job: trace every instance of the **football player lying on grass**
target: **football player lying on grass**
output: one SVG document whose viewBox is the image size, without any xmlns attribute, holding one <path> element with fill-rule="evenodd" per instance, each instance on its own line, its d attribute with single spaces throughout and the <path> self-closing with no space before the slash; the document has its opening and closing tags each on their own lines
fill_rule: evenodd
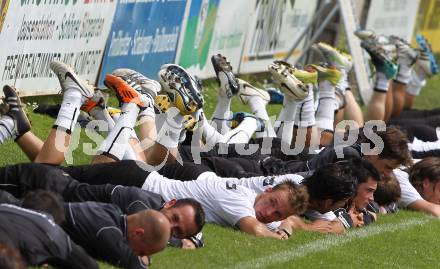
<svg viewBox="0 0 440 269">
<path fill-rule="evenodd" d="M 401 198 L 401 190 L 400 185 L 395 176 L 393 175 L 387 178 L 382 178 L 382 180 L 378 183 L 376 191 L 374 193 L 374 201 L 369 203 L 367 207 L 369 211 L 376 213 L 383 214 L 398 213 L 398 207 L 397 203 Z"/>
<path fill-rule="evenodd" d="M 308 219 L 313 222 L 307 222 L 296 216 L 289 217 L 286 221 L 290 222 L 293 227 L 299 229 L 324 233 L 335 233 L 339 234 L 344 233 L 346 229 L 354 227 L 362 227 L 374 221 L 372 214 L 366 210 L 367 204 L 373 200 L 373 194 L 376 189 L 380 177 L 378 172 L 370 162 L 360 159 L 352 159 L 354 160 L 338 162 L 332 165 L 327 165 L 315 171 L 312 176 L 303 180 L 302 184 L 306 186 L 310 196 L 308 209 L 304 215 Z M 342 170 L 338 173 L 330 172 L 336 165 Z"/>
<path fill-rule="evenodd" d="M 143 210 L 133 214 L 126 215 L 121 212 L 120 208 L 112 204 L 92 202 L 70 203 L 63 203 L 61 198 L 55 193 L 44 190 L 37 190 L 26 194 L 21 204 L 24 208 L 47 213 L 57 222 L 73 241 L 82 247 L 94 258 L 108 262 L 113 265 L 131 269 L 144 268 L 150 262 L 148 257 L 164 249 L 170 237 L 170 223 L 163 213 L 153 210 Z"/>
<path fill-rule="evenodd" d="M 401 207 L 423 212 L 439 217 L 440 217 L 440 158 L 436 157 L 429 157 L 424 159 L 423 159 L 413 165 L 407 172 L 399 169 L 394 169 L 394 174 L 400 184 L 401 192 L 401 198 L 398 204 Z"/>
<path fill-rule="evenodd" d="M 183 241 L 183 246 L 199 247 L 203 245 L 203 241 L 195 237 L 190 240 L 182 239 L 196 234 L 203 227 L 203 222 L 195 222 L 199 219 L 205 219 L 197 212 L 203 212 L 200 206 L 194 199 L 188 203 L 172 200 L 165 203 L 160 195 L 134 190 L 127 188 L 107 185 L 95 186 L 86 186 L 82 184 L 76 184 L 68 175 L 58 168 L 45 165 L 38 167 L 19 168 L 10 170 L 28 173 L 24 178 L 29 182 L 33 182 L 35 188 L 40 187 L 45 187 L 51 190 L 61 192 L 68 196 L 68 201 L 84 201 L 88 200 L 113 203 L 121 207 L 125 214 L 134 213 L 133 209 L 150 209 L 161 210 L 168 217 L 172 227 L 172 234 Z M 56 62 L 51 64 L 51 68 L 58 76 L 63 92 L 63 102 L 53 129 L 45 143 L 30 131 L 31 125 L 21 106 L 21 102 L 14 87 L 4 86 L 5 101 L 7 105 L 3 115 L 0 119 L 0 143 L 13 138 L 31 160 L 36 162 L 60 165 L 64 160 L 74 128 L 79 107 L 93 92 L 93 88 L 79 78 L 70 67 L 62 63 Z M 38 174 L 51 175 L 55 178 L 44 177 L 49 180 L 59 179 L 55 184 L 40 182 L 31 179 Z M 129 201 L 137 202 L 136 206 L 126 207 Z M 66 186 L 70 186 L 68 192 L 64 192 Z M 35 171 L 41 169 L 47 171 Z M 178 241 L 173 239 L 174 243 Z"/>
<path fill-rule="evenodd" d="M 304 187 L 288 182 L 269 189 L 262 193 L 258 194 L 247 188 L 209 179 L 214 174 L 208 174 L 206 180 L 194 181 L 194 184 L 209 185 L 197 188 L 184 184 L 192 190 L 201 190 L 206 189 L 210 191 L 208 199 L 198 198 L 205 210 L 207 221 L 240 228 L 250 234 L 281 239 L 285 238 L 286 234 L 279 230 L 274 232 L 268 229 L 265 224 L 273 221 L 282 220 L 293 214 L 300 214 L 304 211 L 308 197 Z M 127 146 L 127 137 L 124 130 L 132 129 L 140 111 L 145 114 L 152 105 L 151 100 L 151 93 L 139 93 L 127 83 L 128 77 L 111 75 L 106 80 L 107 84 L 116 91 L 122 102 L 122 113 L 115 127 L 101 146 L 100 153 L 97 157 L 101 161 L 111 161 L 115 162 L 88 166 L 83 169 L 79 167 L 81 178 L 74 178 L 79 181 L 88 181 L 93 184 L 104 184 L 118 182 L 117 184 L 132 185 L 145 188 L 144 181 L 153 182 L 159 178 L 158 182 L 166 183 L 157 172 L 149 172 L 143 169 L 135 162 L 128 162 L 138 169 L 132 169 L 127 163 L 114 161 L 123 159 Z M 16 128 L 24 131 L 12 137 L 19 137 L 19 144 L 28 138 L 27 143 L 21 145 L 31 160 L 59 165 L 64 159 L 64 155 L 69 144 L 80 105 L 92 96 L 93 90 L 76 76 L 71 68 L 61 63 L 55 62 L 50 65 L 57 75 L 64 92 L 62 105 L 53 129 L 44 144 L 35 137 L 25 137 L 31 135 L 28 119 L 21 122 L 27 124 L 25 128 Z M 183 197 L 174 194 L 167 196 L 161 195 L 166 199 L 171 196 L 178 199 L 190 197 L 183 191 Z M 133 92 L 129 100 L 122 95 L 127 91 Z M 87 172 L 91 176 L 87 178 Z M 16 123 L 15 128 L 20 124 Z M 223 207 L 218 205 L 223 203 Z M 176 191 L 180 190 L 176 187 Z"/>
</svg>

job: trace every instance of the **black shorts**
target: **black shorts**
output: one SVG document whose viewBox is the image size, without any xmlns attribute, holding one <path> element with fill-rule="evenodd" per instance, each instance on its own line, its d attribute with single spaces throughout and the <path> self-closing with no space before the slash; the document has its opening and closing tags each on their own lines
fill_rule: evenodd
<svg viewBox="0 0 440 269">
<path fill-rule="evenodd" d="M 2 167 L 0 169 L 0 188 L 10 193 L 17 198 L 22 198 L 27 192 L 38 189 L 42 189 L 52 191 L 61 195 L 65 201 L 73 202 L 92 201 L 97 201 L 111 203 L 111 193 L 115 186 L 110 184 L 96 185 L 82 184 L 71 177 L 68 173 L 64 171 L 64 167 L 59 167 L 50 165 L 34 163 L 24 163 L 15 165 Z"/>
<path fill-rule="evenodd" d="M 207 157 L 201 159 L 204 166 L 208 168 L 219 176 L 224 177 L 232 177 L 237 178 L 257 176 L 263 175 L 263 172 L 261 168 L 260 162 L 261 161 L 249 158 L 233 157 L 226 158 L 220 157 Z"/>
<path fill-rule="evenodd" d="M 198 164 L 202 163 L 201 160 L 206 157 L 218 157 L 229 158 L 233 157 L 257 160 L 261 159 L 262 155 L 266 156 L 267 155 L 283 160 L 293 160 L 297 161 L 307 159 L 308 157 L 308 148 L 304 149 L 297 154 L 291 154 L 286 150 L 282 149 L 288 149 L 291 147 L 278 138 L 265 137 L 263 138 L 250 139 L 249 143 L 243 144 L 217 144 L 211 149 L 203 152 L 199 147 L 193 148 L 189 145 L 183 145 L 179 146 L 179 152 L 184 162 L 194 162 Z"/>
<path fill-rule="evenodd" d="M 2 167 L 0 169 L 0 187 L 4 190 L 19 198 L 25 193 L 31 190 L 40 189 L 50 190 L 59 193 L 63 193 L 70 181 L 70 176 L 60 169 L 55 166 L 35 163 L 25 163 Z"/>
<path fill-rule="evenodd" d="M 86 165 L 66 167 L 62 168 L 75 179 L 81 182 L 92 184 L 107 184 L 142 187 L 150 172 L 145 164 L 137 161 L 129 160 L 123 160 L 123 161 L 107 163 Z M 175 163 L 168 163 L 164 165 L 158 171 L 159 174 L 171 179 L 182 180 L 182 181 L 195 179 L 202 173 L 210 170 L 202 165 L 198 165 L 188 162 L 184 162 L 183 165 L 177 162 Z"/>
<path fill-rule="evenodd" d="M 73 178 L 81 182 L 93 185 L 108 184 L 141 187 L 147 177 L 150 173 L 144 163 L 131 160 L 122 160 L 124 161 L 106 163 L 85 165 L 65 167 L 61 168 Z"/>
</svg>

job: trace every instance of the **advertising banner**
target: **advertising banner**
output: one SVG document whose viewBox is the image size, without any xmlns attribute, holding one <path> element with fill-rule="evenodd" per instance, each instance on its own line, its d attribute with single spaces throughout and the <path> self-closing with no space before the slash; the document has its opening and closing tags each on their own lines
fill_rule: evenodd
<svg viewBox="0 0 440 269">
<path fill-rule="evenodd" d="M 425 36 L 430 43 L 434 52 L 440 53 L 440 0 L 421 0 L 419 9 L 418 14 L 416 28 L 416 33 L 419 33 Z"/>
<path fill-rule="evenodd" d="M 205 68 L 210 65 L 210 49 L 213 39 L 214 27 L 218 18 L 219 0 L 192 0 L 191 2 L 188 16 L 185 22 L 185 26 L 178 58 L 177 59 L 177 63 L 188 70 L 193 74 L 203 78 L 207 76 L 203 73 Z"/>
<path fill-rule="evenodd" d="M 112 0 L 66 0 L 60 1 L 38 0 L 7 1 L 2 0 L 2 17 L 5 12 L 3 24 L 0 28 L 0 83 L 15 85 L 20 91 L 20 95 L 33 95 L 55 93 L 59 92 L 60 86 L 57 79 L 49 69 L 49 65 L 52 60 L 59 60 L 72 65 L 82 78 L 94 82 L 96 80 L 104 49 L 116 6 L 116 2 Z"/>
<path fill-rule="evenodd" d="M 206 16 L 202 10 L 207 8 L 208 1 L 193 1 L 191 6 L 192 12 L 189 16 L 192 22 L 187 21 L 185 32 L 189 34 L 185 36 L 178 54 L 179 64 L 191 71 L 191 73 L 203 78 L 213 77 L 215 74 L 210 62 L 210 57 L 215 54 L 222 54 L 230 61 L 235 73 L 238 69 L 241 58 L 241 54 L 244 43 L 249 21 L 250 15 L 255 4 L 255 0 L 244 1 L 226 0 L 221 0 L 218 7 L 213 29 L 209 23 L 202 26 L 199 25 L 208 21 L 200 17 Z M 206 42 L 201 45 L 199 41 L 201 37 L 205 37 Z M 187 57 L 188 55 L 191 55 L 196 58 Z M 212 39 L 208 38 L 212 33 Z M 213 1 L 212 5 L 216 5 Z M 196 61 L 197 58 L 200 62 Z"/>
<path fill-rule="evenodd" d="M 371 29 L 378 33 L 386 35 L 394 35 L 403 38 L 408 41 L 412 40 L 418 7 L 419 7 L 419 0 L 376 0 L 371 2 L 366 23 L 366 29 Z"/>
<path fill-rule="evenodd" d="M 312 19 L 316 8 L 317 0 L 294 0 L 266 1 L 262 0 L 256 2 L 252 9 L 253 12 L 251 16 L 240 69 L 240 73 L 249 73 L 267 71 L 267 65 L 275 59 L 283 59 L 287 54 L 291 47 Z M 297 50 L 292 54 L 293 60 L 300 54 L 303 43 L 300 43 Z"/>
<path fill-rule="evenodd" d="M 118 4 L 117 9 L 107 45 L 100 78 L 100 84 L 107 73 L 117 68 L 130 68 L 154 79 L 157 79 L 157 74 L 161 66 L 166 63 L 172 63 L 175 59 L 179 36 L 186 5 L 186 0 L 120 0 Z"/>
<path fill-rule="evenodd" d="M 210 50 L 210 55 L 217 54 L 219 53 L 227 57 L 228 60 L 233 68 L 234 72 L 238 71 L 239 66 L 241 59 L 241 55 L 243 48 L 249 23 L 250 17 L 252 10 L 256 3 L 255 0 L 242 1 L 226 0 L 222 0 L 219 7 L 218 16 L 215 27 L 212 44 Z M 210 76 L 214 76 L 215 74 L 213 69 L 211 66 L 206 73 Z M 233 10 L 230 6 L 234 6 Z"/>
</svg>

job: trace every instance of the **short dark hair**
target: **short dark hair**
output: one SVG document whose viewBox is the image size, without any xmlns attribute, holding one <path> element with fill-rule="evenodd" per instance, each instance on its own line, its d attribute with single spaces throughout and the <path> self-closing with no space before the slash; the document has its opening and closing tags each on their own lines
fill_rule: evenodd
<svg viewBox="0 0 440 269">
<path fill-rule="evenodd" d="M 367 160 L 363 159 L 356 158 L 350 160 L 353 173 L 353 176 L 356 177 L 357 181 L 358 181 L 358 185 L 367 182 L 369 178 L 372 178 L 374 181 L 379 182 L 380 180 L 380 175 L 376 168 L 374 167 L 372 163 Z"/>
<path fill-rule="evenodd" d="M 409 179 L 412 185 L 420 192 L 424 179 L 428 179 L 430 182 L 435 183 L 440 181 L 440 157 L 427 157 L 418 162 L 409 168 Z"/>
<path fill-rule="evenodd" d="M 412 157 L 410 151 L 408 147 L 408 139 L 406 135 L 399 127 L 395 126 L 387 126 L 385 131 L 374 130 L 374 133 L 382 139 L 384 147 L 381 153 L 378 154 L 380 159 L 388 159 L 397 160 L 401 165 L 408 166 L 412 165 Z M 374 142 L 366 137 L 364 133 L 361 136 L 361 142 L 370 144 L 370 148 L 374 146 Z"/>
<path fill-rule="evenodd" d="M 296 215 L 300 215 L 304 213 L 306 210 L 308 206 L 309 197 L 306 186 L 301 185 L 295 183 L 295 182 L 288 180 L 286 180 L 273 187 L 273 191 L 289 190 L 289 200 L 290 204 Z"/>
<path fill-rule="evenodd" d="M 343 161 L 335 163 L 328 164 L 317 169 L 312 176 L 304 180 L 303 184 L 306 186 L 310 197 L 310 201 L 322 201 L 327 199 L 331 199 L 335 202 L 344 200 L 353 197 L 357 188 L 357 179 L 353 176 L 353 172 L 351 166 L 351 162 Z"/>
<path fill-rule="evenodd" d="M 375 192 L 374 193 L 374 201 L 381 206 L 386 206 L 392 204 L 390 203 L 395 203 L 400 199 L 401 195 L 401 190 L 399 182 L 397 180 L 394 175 L 390 175 L 389 177 L 386 177 L 382 180 L 378 182 L 377 188 Z"/>
<path fill-rule="evenodd" d="M 195 217 L 194 221 L 195 221 L 197 227 L 197 231 L 194 235 L 201 231 L 203 227 L 205 224 L 205 213 L 200 203 L 194 199 L 192 198 L 184 198 L 182 199 L 178 199 L 174 205 L 174 207 L 177 207 L 190 206 L 194 209 L 195 213 Z"/>
<path fill-rule="evenodd" d="M 24 196 L 23 200 L 22 207 L 43 212 L 48 213 L 52 216 L 57 224 L 61 224 L 65 219 L 65 215 L 63 201 L 62 197 L 60 195 L 53 192 L 41 189 L 37 189 L 39 190 L 29 192 Z"/>
</svg>

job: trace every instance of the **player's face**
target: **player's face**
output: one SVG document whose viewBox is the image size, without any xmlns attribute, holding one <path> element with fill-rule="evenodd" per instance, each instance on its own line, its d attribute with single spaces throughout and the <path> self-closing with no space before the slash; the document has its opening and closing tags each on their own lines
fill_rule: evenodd
<svg viewBox="0 0 440 269">
<path fill-rule="evenodd" d="M 374 200 L 374 193 L 377 188 L 377 182 L 370 177 L 366 182 L 360 184 L 357 189 L 357 193 L 353 201 L 357 209 L 362 209 L 366 207 L 370 201 Z"/>
<path fill-rule="evenodd" d="M 165 206 L 161 212 L 167 217 L 170 222 L 171 226 L 171 232 L 173 236 L 181 239 L 186 238 L 193 235 L 197 233 L 197 226 L 195 223 L 195 211 L 193 207 L 189 205 L 185 205 L 183 206 L 168 206 L 170 207 Z"/>
<path fill-rule="evenodd" d="M 367 156 L 367 158 L 373 165 L 378 171 L 380 174 L 385 176 L 386 177 L 390 177 L 392 173 L 393 170 L 399 167 L 399 161 L 392 159 L 382 159 L 378 157 L 380 156 L 375 155 L 373 156 L 369 155 L 371 156 Z"/>
<path fill-rule="evenodd" d="M 424 179 L 423 186 L 422 197 L 427 201 L 436 204 L 440 204 L 440 182 L 433 183 L 426 179 L 425 181 Z"/>
<path fill-rule="evenodd" d="M 281 190 L 273 191 L 270 189 L 268 189 L 257 198 L 254 205 L 257 220 L 263 223 L 269 223 L 275 221 L 283 220 L 294 213 L 290 204 L 289 197 L 289 192 L 286 190 Z"/>
</svg>

